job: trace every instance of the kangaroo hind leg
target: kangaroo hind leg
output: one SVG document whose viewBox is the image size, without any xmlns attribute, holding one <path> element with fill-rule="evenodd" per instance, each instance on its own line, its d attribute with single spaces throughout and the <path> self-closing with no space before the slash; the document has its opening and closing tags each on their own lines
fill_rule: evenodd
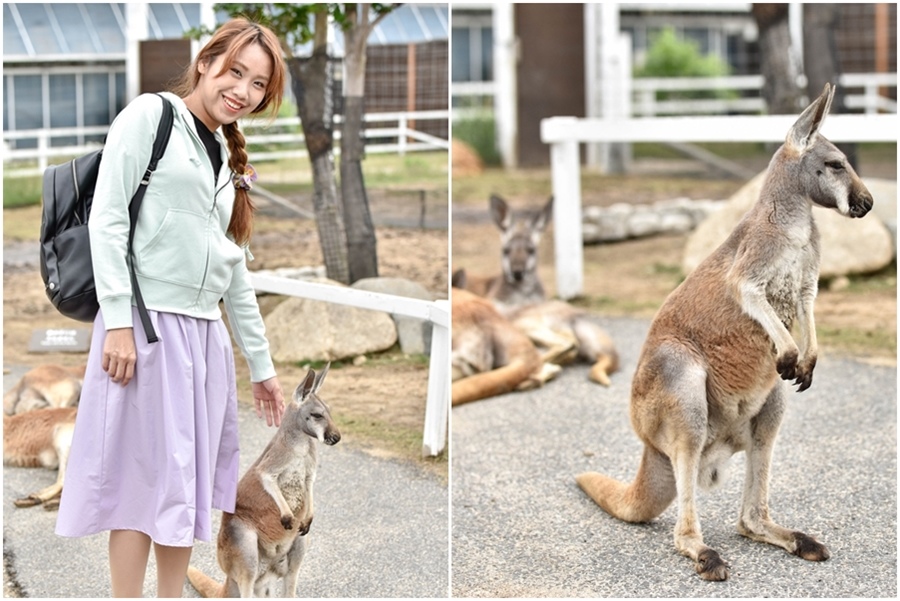
<svg viewBox="0 0 900 601">
<path fill-rule="evenodd" d="M 751 539 L 781 547 L 790 553 L 811 561 L 824 561 L 830 557 L 830 553 L 824 545 L 809 535 L 780 526 L 770 518 L 768 510 L 768 487 L 772 454 L 775 440 L 785 407 L 784 393 L 786 388 L 784 383 L 778 382 L 770 394 L 760 413 L 753 419 L 751 445 L 747 452 L 747 462 L 741 513 L 738 525 L 738 532 Z"/>
</svg>

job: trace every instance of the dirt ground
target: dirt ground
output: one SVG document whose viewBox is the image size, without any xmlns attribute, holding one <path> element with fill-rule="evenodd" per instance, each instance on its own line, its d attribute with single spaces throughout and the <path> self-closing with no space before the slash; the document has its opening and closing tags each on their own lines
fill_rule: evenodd
<svg viewBox="0 0 900 601">
<path fill-rule="evenodd" d="M 375 454 L 409 459 L 446 475 L 446 454 L 437 460 L 420 460 L 429 362 L 421 357 L 408 357 L 396 349 L 369 357 L 358 365 L 351 363 L 333 364 L 323 390 L 344 434 L 344 442 L 357 445 Z M 4 211 L 4 262 L 3 285 L 4 309 L 4 365 L 34 365 L 41 363 L 79 364 L 86 360 L 86 354 L 60 353 L 33 354 L 26 351 L 33 330 L 47 328 L 70 328 L 83 326 L 58 314 L 46 298 L 37 265 L 37 234 L 40 217 L 39 207 Z M 405 278 L 418 282 L 432 293 L 434 298 L 446 298 L 448 266 L 447 229 L 430 229 L 378 227 L 377 233 L 380 276 Z M 280 267 L 317 266 L 322 264 L 315 222 L 269 213 L 261 206 L 251 247 L 255 258 L 250 269 L 272 269 Z M 287 395 L 291 393 L 307 371 L 303 365 L 278 364 L 279 379 Z M 235 349 L 241 401 L 250 398 L 247 366 Z M 259 301 L 264 315 L 285 298 L 264 295 Z M 31 264 L 15 258 L 24 253 L 35 258 Z M 24 243 L 16 238 L 32 239 Z"/>
</svg>

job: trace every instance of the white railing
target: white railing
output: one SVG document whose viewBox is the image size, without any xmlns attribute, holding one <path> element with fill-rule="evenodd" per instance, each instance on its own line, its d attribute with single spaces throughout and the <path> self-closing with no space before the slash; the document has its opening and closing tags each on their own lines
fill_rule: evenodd
<svg viewBox="0 0 900 601">
<path fill-rule="evenodd" d="M 450 320 L 448 300 L 427 301 L 318 283 L 295 280 L 278 276 L 250 272 L 251 283 L 257 291 L 306 298 L 406 316 L 427 321 L 433 325 L 422 453 L 427 456 L 437 456 L 445 447 L 449 412 L 449 398 L 450 380 L 449 376 Z"/>
<path fill-rule="evenodd" d="M 634 78 L 631 82 L 633 96 L 632 115 L 651 116 L 689 114 L 718 114 L 733 113 L 756 114 L 765 111 L 765 102 L 761 96 L 712 99 L 680 99 L 656 100 L 657 92 L 713 91 L 730 90 L 742 92 L 760 92 L 764 84 L 763 75 L 747 75 L 745 76 L 674 78 Z M 846 107 L 855 110 L 863 109 L 866 114 L 897 113 L 897 100 L 881 95 L 881 88 L 897 88 L 898 77 L 896 73 L 851 73 L 839 75 L 837 85 L 849 91 L 845 96 Z M 861 94 L 852 92 L 861 89 Z"/>
<path fill-rule="evenodd" d="M 551 146 L 551 172 L 554 201 L 553 227 L 566 235 L 554 236 L 557 294 L 565 300 L 581 294 L 583 287 L 583 266 L 581 216 L 581 185 L 579 144 L 584 143 L 638 142 L 783 142 L 786 133 L 796 120 L 796 115 L 766 116 L 653 117 L 622 119 L 579 119 L 572 117 L 554 117 L 541 120 L 541 140 Z M 833 142 L 896 142 L 900 128 L 900 119 L 897 114 L 881 115 L 830 115 L 823 127 L 823 135 Z"/>
<path fill-rule="evenodd" d="M 88 136 L 102 136 L 106 134 L 108 126 L 95 127 L 39 129 L 4 132 L 4 177 L 20 177 L 41 175 L 54 158 L 70 158 L 96 149 L 101 145 L 84 143 L 71 146 L 51 146 L 51 139 L 76 137 L 82 140 Z M 364 114 L 365 121 L 375 123 L 396 123 L 395 127 L 363 128 L 366 140 L 378 140 L 378 143 L 366 143 L 366 153 L 398 153 L 402 155 L 408 152 L 449 149 L 449 141 L 418 130 L 414 126 L 423 121 L 448 121 L 450 110 L 380 113 Z M 301 133 L 256 133 L 279 129 L 300 127 L 300 117 L 278 119 L 271 122 L 260 121 L 243 123 L 248 144 L 283 145 L 284 148 L 253 153 L 253 160 L 259 161 L 301 157 L 306 157 L 304 137 Z M 9 149 L 9 141 L 36 138 L 38 147 L 30 149 Z M 15 161 L 36 161 L 38 166 L 29 168 L 15 168 Z M 339 154 L 340 129 L 335 130 L 335 151 Z M 340 123 L 339 115 L 335 122 Z"/>
<path fill-rule="evenodd" d="M 632 90 L 632 116 L 652 116 L 686 114 L 723 114 L 727 113 L 758 114 L 765 110 L 765 102 L 759 94 L 765 79 L 760 75 L 719 77 L 633 78 L 630 83 Z M 847 73 L 839 76 L 838 85 L 852 91 L 862 89 L 861 93 L 848 93 L 846 97 L 846 107 L 870 114 L 882 112 L 897 113 L 897 101 L 880 93 L 882 88 L 897 88 L 897 73 Z M 466 118 L 477 112 L 479 116 L 487 110 L 482 106 L 491 104 L 484 98 L 493 98 L 495 87 L 493 82 L 454 82 L 451 87 L 454 104 L 453 119 Z M 666 91 L 709 91 L 713 90 L 732 90 L 742 92 L 755 92 L 757 96 L 726 99 L 656 100 L 657 92 Z M 471 104 L 481 108 L 467 108 Z"/>
</svg>

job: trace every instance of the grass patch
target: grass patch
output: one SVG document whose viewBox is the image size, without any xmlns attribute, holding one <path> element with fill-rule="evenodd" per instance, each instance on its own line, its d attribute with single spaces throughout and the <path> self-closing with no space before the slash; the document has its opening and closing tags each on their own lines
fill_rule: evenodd
<svg viewBox="0 0 900 601">
<path fill-rule="evenodd" d="M 41 201 L 42 187 L 42 176 L 33 176 L 29 177 L 3 178 L 3 209 L 24 207 L 40 205 Z"/>
<path fill-rule="evenodd" d="M 867 330 L 858 328 L 821 326 L 817 325 L 817 336 L 820 346 L 833 348 L 852 355 L 884 355 L 896 357 L 897 351 L 897 341 L 894 331 L 883 329 Z"/>
</svg>

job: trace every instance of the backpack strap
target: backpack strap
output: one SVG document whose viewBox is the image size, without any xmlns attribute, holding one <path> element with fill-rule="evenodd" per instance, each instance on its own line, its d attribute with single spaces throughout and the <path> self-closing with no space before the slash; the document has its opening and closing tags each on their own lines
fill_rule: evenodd
<svg viewBox="0 0 900 601">
<path fill-rule="evenodd" d="M 159 161 L 164 154 L 170 137 L 174 118 L 174 110 L 171 103 L 160 95 L 163 102 L 163 112 L 158 127 L 154 143 L 150 162 L 137 190 L 134 195 L 129 205 L 130 227 L 127 258 L 131 279 L 132 287 L 142 324 L 147 337 L 148 343 L 158 342 L 158 337 L 152 324 L 139 288 L 133 264 L 133 241 L 136 228 L 137 220 L 144 195 Z"/>
</svg>

